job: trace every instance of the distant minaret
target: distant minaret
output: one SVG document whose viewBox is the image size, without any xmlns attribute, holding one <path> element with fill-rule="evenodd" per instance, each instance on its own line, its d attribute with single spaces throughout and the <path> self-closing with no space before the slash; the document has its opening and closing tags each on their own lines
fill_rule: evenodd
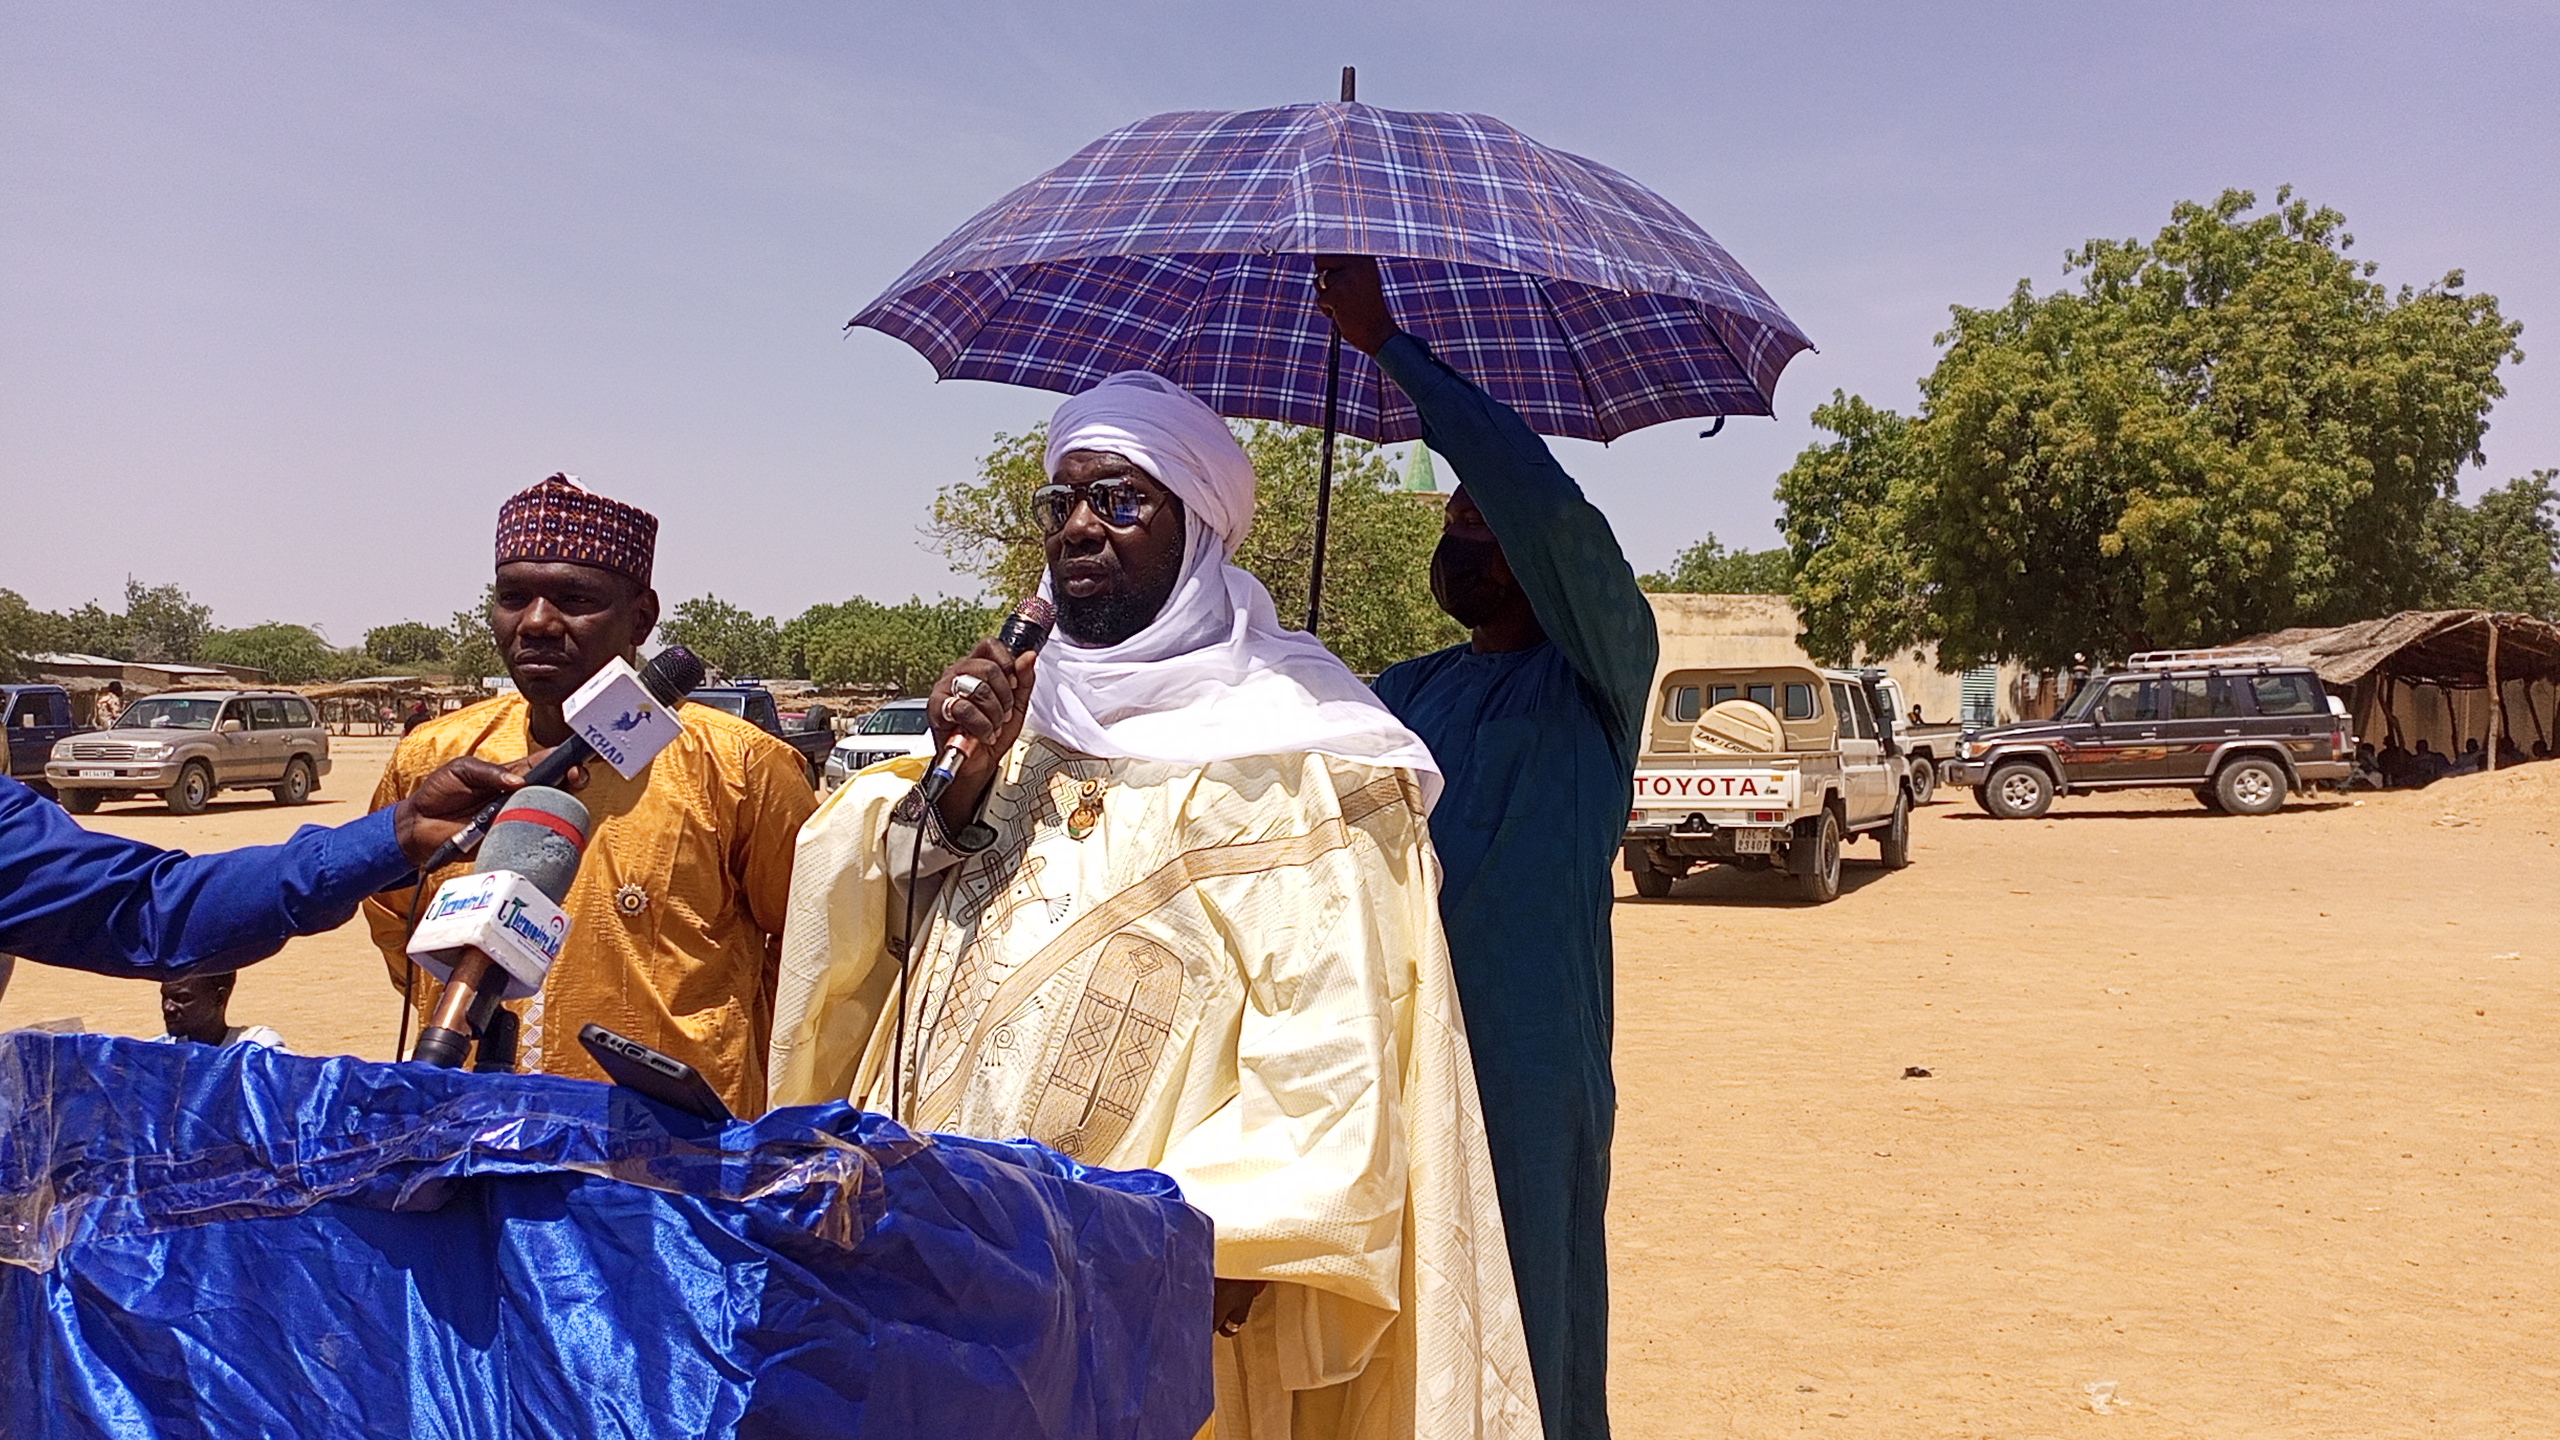
<svg viewBox="0 0 2560 1440">
<path fill-rule="evenodd" d="M 1408 493 L 1437 493 L 1436 472 L 1432 453 L 1425 444 L 1417 440 L 1412 445 L 1402 487 Z"/>
</svg>

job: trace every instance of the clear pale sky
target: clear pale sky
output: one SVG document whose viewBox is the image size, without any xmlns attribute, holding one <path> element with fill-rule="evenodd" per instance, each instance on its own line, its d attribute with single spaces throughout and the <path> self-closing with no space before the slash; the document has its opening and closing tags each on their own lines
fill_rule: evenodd
<svg viewBox="0 0 2560 1440">
<path fill-rule="evenodd" d="M 1372 104 L 1485 112 L 1651 184 L 1722 240 L 1818 343 L 1781 381 L 1777 417 L 1559 447 L 1643 567 L 1712 529 L 1736 545 L 1774 544 L 1772 486 L 1835 386 L 1910 409 L 1950 303 L 1996 304 L 2022 276 L 2051 289 L 2065 249 L 2092 235 L 2149 237 L 2175 200 L 2286 183 L 2339 210 L 2387 283 L 2425 283 L 2458 266 L 2527 329 L 2470 492 L 2560 458 L 2560 266 L 2560 14 L 2552 6 L 1559 4 L 1117 5 L 29 4 L 0 10 L 0 580 L 46 608 L 117 598 L 126 575 L 189 588 L 225 623 L 315 622 L 341 644 L 390 619 L 440 619 L 478 595 L 497 501 L 557 468 L 663 517 L 658 586 L 670 602 L 707 591 L 782 615 L 821 600 L 969 590 L 916 542 L 928 496 L 1057 397 L 969 382 L 942 384 L 900 343 L 841 323 L 946 230 L 1100 133 L 1148 113 L 1330 99 L 1346 62 Z"/>
</svg>

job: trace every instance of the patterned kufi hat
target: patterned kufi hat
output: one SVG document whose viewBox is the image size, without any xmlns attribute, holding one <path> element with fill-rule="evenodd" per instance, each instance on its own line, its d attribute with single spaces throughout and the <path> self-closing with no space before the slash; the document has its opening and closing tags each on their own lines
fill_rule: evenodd
<svg viewBox="0 0 2560 1440">
<path fill-rule="evenodd" d="M 496 538 L 496 563 L 502 566 L 513 561 L 561 561 L 597 567 L 628 576 L 644 589 L 650 585 L 658 520 L 647 512 L 583 489 L 570 474 L 560 473 L 511 497 L 501 507 Z"/>
</svg>

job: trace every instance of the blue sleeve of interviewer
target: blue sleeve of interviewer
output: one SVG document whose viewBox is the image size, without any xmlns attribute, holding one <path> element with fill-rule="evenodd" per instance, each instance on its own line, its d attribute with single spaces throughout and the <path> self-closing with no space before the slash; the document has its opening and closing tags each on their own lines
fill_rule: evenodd
<svg viewBox="0 0 2560 1440">
<path fill-rule="evenodd" d="M 169 979 L 196 972 L 232 970 L 272 955 L 290 938 L 333 928 L 350 918 L 363 898 L 409 875 L 388 808 L 339 828 L 305 826 L 285 843 L 197 857 L 87 830 L 25 785 L 0 778 L 0 953 L 115 977 Z"/>
</svg>

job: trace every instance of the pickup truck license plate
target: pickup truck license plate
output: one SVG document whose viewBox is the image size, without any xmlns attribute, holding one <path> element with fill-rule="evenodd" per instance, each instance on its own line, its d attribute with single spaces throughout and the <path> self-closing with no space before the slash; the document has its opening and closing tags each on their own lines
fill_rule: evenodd
<svg viewBox="0 0 2560 1440">
<path fill-rule="evenodd" d="M 94 768 L 84 768 L 76 771 L 76 777 L 87 779 L 113 779 L 115 773 L 112 769 Z"/>
<path fill-rule="evenodd" d="M 1771 854 L 1773 849 L 1773 831 L 1766 828 L 1739 828 L 1732 831 L 1735 853 L 1740 854 Z"/>
</svg>

